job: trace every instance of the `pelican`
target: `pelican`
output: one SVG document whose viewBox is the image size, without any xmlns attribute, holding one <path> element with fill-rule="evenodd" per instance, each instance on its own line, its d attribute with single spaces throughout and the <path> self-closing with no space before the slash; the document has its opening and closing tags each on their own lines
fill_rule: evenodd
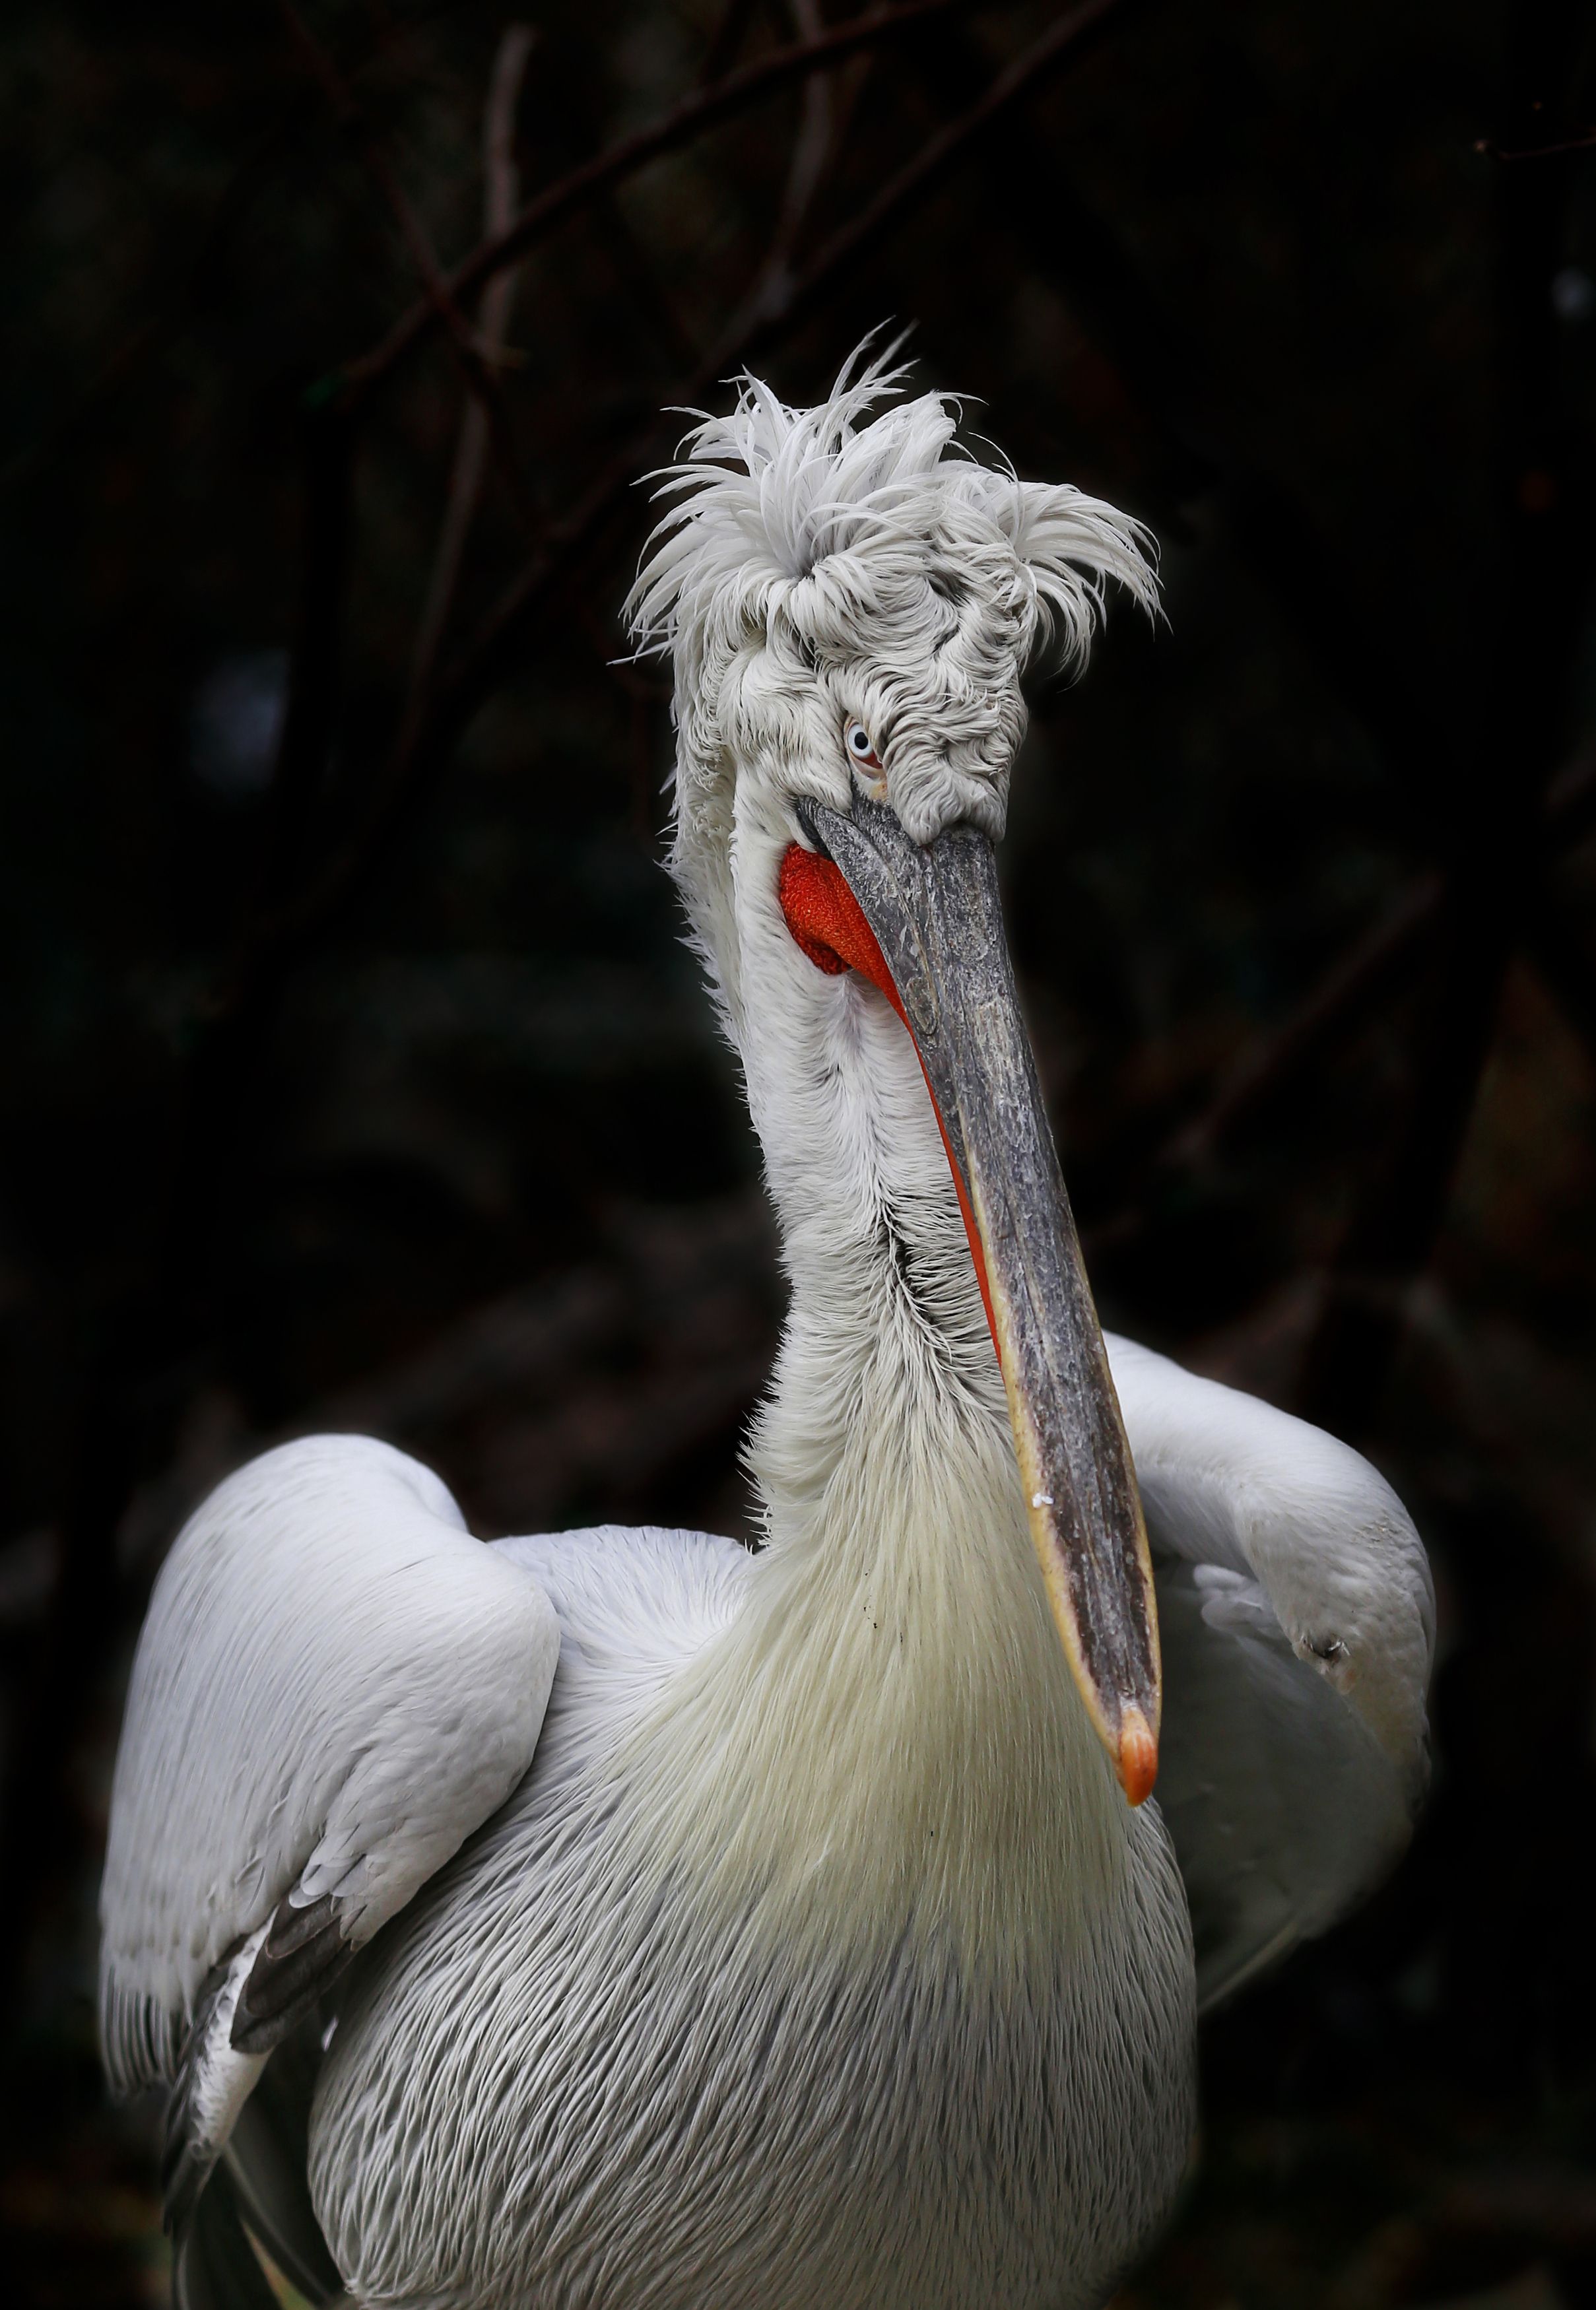
<svg viewBox="0 0 1596 2310">
<path fill-rule="evenodd" d="M 439 1477 L 379 1440 L 317 1435 L 273 1449 L 221 1483 L 176 1540 L 142 1629 L 116 1770 L 102 1900 L 101 2032 L 112 2087 L 169 2089 L 166 2196 L 185 2310 L 271 2300 L 250 2237 L 314 2300 L 447 2310 L 1047 2310 L 1098 2306 L 1166 2218 L 1193 2142 L 1196 2013 L 1343 1912 L 1401 1852 L 1426 1781 L 1433 1598 L 1423 1548 L 1392 1489 L 1351 1449 L 1271 1407 L 1099 1331 L 1014 989 L 993 863 L 1024 720 L 1021 673 L 1047 647 L 1083 662 L 1110 581 L 1151 610 L 1157 584 L 1140 525 L 1071 487 L 1028 483 L 958 447 L 956 404 L 857 360 L 818 408 L 790 408 L 755 378 L 690 435 L 629 604 L 638 641 L 672 658 L 677 746 L 672 869 L 722 1024 L 738 1056 L 781 1228 L 791 1313 L 749 1449 L 765 1545 L 651 1527 L 475 1541 Z"/>
</svg>

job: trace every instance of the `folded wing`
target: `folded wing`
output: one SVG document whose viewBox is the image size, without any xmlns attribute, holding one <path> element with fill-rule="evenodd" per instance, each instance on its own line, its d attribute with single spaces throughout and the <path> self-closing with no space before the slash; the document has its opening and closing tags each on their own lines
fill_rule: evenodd
<svg viewBox="0 0 1596 2310">
<path fill-rule="evenodd" d="M 547 1594 L 525 1569 L 468 1535 L 452 1496 L 431 1472 L 388 1446 L 363 1438 L 323 1436 L 281 1447 L 245 1467 L 212 1494 L 178 1538 L 157 1583 L 135 1658 L 114 1783 L 101 1911 L 100 2019 L 107 2068 L 118 2091 L 162 2081 L 172 2087 L 166 2175 L 169 2217 L 181 2236 L 272 2053 L 312 2019 L 321 1993 L 343 1966 L 508 1796 L 533 1760 L 559 1654 L 559 1623 Z"/>
<path fill-rule="evenodd" d="M 1349 1446 L 1264 1402 L 1198 1376 L 1129 1341 L 1106 1343 L 1139 1478 L 1153 1553 L 1166 1676 L 1158 1799 L 1175 1841 L 1192 1908 L 1201 2004 L 1209 2007 L 1303 1940 L 1322 1932 L 1377 1882 L 1404 1848 L 1428 1778 L 1427 1694 L 1434 1646 L 1434 1594 L 1425 1552 L 1406 1511 L 1380 1474 Z"/>
</svg>

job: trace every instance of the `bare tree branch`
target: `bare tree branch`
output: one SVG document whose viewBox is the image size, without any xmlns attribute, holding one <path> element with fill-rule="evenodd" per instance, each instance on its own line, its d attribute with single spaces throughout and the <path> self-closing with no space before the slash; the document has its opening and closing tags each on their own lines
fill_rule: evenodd
<svg viewBox="0 0 1596 2310">
<path fill-rule="evenodd" d="M 333 59 L 305 22 L 293 0 L 275 0 L 279 13 L 308 73 L 323 91 L 338 127 L 357 155 L 394 219 L 426 296 L 427 308 L 444 330 L 467 386 L 482 408 L 496 456 L 517 516 L 529 532 L 536 528 L 536 511 L 521 466 L 499 380 L 459 304 L 455 288 L 444 275 L 422 221 L 388 161 L 380 141 Z"/>
<path fill-rule="evenodd" d="M 790 282 L 792 256 L 807 215 L 820 188 L 834 144 L 834 104 L 826 74 L 816 70 L 803 85 L 801 114 L 769 245 L 720 341 L 742 343 L 759 320 L 779 300 Z M 789 0 L 789 11 L 802 37 L 813 45 L 823 27 L 815 0 Z"/>
<path fill-rule="evenodd" d="M 728 69 L 742 45 L 757 4 L 757 0 L 728 0 L 704 56 L 698 73 L 698 85 L 705 88 L 719 79 Z"/>
<path fill-rule="evenodd" d="M 718 375 L 733 359 L 743 359 L 762 346 L 776 328 L 793 326 L 852 265 L 863 257 L 969 149 L 1067 60 L 1076 56 L 1116 13 L 1127 12 L 1133 0 L 1084 0 L 1059 18 L 1045 34 L 999 72 L 976 103 L 927 141 L 915 158 L 891 178 L 849 222 L 837 230 L 800 274 L 772 296 L 744 342 L 733 346 L 729 338 L 707 367 L 709 376 Z"/>
<path fill-rule="evenodd" d="M 443 279 L 442 285 L 452 300 L 468 298 L 500 268 L 517 260 L 567 215 L 617 182 L 745 109 L 756 100 L 952 9 L 979 4 L 979 0 L 906 0 L 906 4 L 870 13 L 811 42 L 801 41 L 729 74 L 712 86 L 685 98 L 650 126 L 620 140 L 535 195 L 505 233 L 484 242 Z M 352 408 L 360 405 L 409 350 L 440 324 L 440 315 L 430 300 L 412 306 L 377 346 L 334 374 L 324 389 Z"/>
<path fill-rule="evenodd" d="M 1088 1229 L 1089 1246 L 1097 1254 L 1122 1246 L 1146 1230 L 1155 1190 L 1203 1168 L 1228 1143 L 1302 1081 L 1309 1068 L 1364 1024 L 1380 1001 L 1403 985 L 1420 966 L 1441 915 L 1447 883 L 1438 869 L 1418 876 L 1384 916 L 1331 963 L 1280 1026 L 1249 1043 L 1228 1069 L 1199 1113 L 1175 1129 L 1149 1159 L 1136 1168 L 1119 1208 Z M 1587 749 L 1574 756 L 1553 783 L 1543 815 L 1542 847 L 1545 868 L 1588 833 L 1596 809 L 1596 751 Z M 1562 921 L 1549 907 L 1531 940 L 1531 950 L 1577 1025 L 1596 1020 L 1596 1011 L 1583 1003 L 1590 967 L 1582 975 Z"/>
<path fill-rule="evenodd" d="M 816 71 L 803 84 L 802 114 L 767 269 L 772 274 L 787 265 L 833 151 L 834 95 L 825 74 Z M 811 46 L 822 36 L 825 27 L 816 0 L 788 0 L 796 33 Z"/>
<path fill-rule="evenodd" d="M 487 417 L 481 402 L 469 396 L 465 404 L 436 558 L 421 621 L 411 676 L 409 712 L 413 712 L 430 684 L 441 641 L 457 592 L 464 549 L 481 497 L 488 444 Z M 490 237 L 502 232 L 516 210 L 519 179 L 515 155 L 516 118 L 526 65 L 538 35 L 525 24 L 511 23 L 502 36 L 491 74 L 484 120 L 484 230 Z M 493 278 L 483 293 L 478 325 L 480 347 L 487 362 L 497 362 L 504 349 L 517 277 L 515 268 L 507 268 Z"/>
</svg>

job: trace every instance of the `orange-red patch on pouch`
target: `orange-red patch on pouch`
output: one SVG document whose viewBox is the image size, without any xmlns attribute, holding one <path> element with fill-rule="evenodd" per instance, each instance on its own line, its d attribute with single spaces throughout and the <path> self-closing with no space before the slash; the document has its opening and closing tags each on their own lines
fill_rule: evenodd
<svg viewBox="0 0 1596 2310">
<path fill-rule="evenodd" d="M 913 1031 L 880 944 L 839 868 L 832 862 L 794 843 L 784 853 L 778 875 L 778 896 L 784 917 L 794 941 L 815 967 L 832 976 L 852 968 L 871 980 L 887 998 L 914 1040 Z M 955 1187 L 994 1350 L 1002 1360 L 983 1248 L 960 1168 L 955 1159 L 945 1124 L 927 1075 L 926 1081 Z"/>
</svg>

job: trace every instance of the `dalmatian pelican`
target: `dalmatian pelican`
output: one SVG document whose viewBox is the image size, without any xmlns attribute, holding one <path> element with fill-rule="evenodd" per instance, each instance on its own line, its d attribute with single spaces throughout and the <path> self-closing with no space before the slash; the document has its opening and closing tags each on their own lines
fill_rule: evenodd
<svg viewBox="0 0 1596 2310">
<path fill-rule="evenodd" d="M 1426 1776 L 1433 1591 L 1412 1523 L 1377 1472 L 1328 1435 L 1099 1330 L 1014 988 L 993 863 L 1025 718 L 1020 675 L 1046 646 L 1082 662 L 1110 581 L 1150 610 L 1157 586 L 1139 525 L 1071 488 L 1028 483 L 958 447 L 956 406 L 880 362 L 849 367 L 823 406 L 789 408 L 753 378 L 690 436 L 629 605 L 638 639 L 673 660 L 677 747 L 672 869 L 721 1020 L 739 1058 L 782 1232 L 791 1313 L 750 1447 L 765 1546 L 652 1527 L 475 1541 L 440 1478 L 379 1440 L 318 1435 L 271 1450 L 219 1486 L 175 1541 L 142 1629 L 116 1772 L 102 1900 L 101 2030 L 113 2087 L 169 2089 L 166 2193 L 183 2310 L 271 2301 L 251 2238 L 314 2300 L 449 2310 L 1078 2310 L 1100 2304 L 1166 2217 L 1193 2141 L 1196 2012 L 1343 1912 L 1401 1850 Z"/>
</svg>

